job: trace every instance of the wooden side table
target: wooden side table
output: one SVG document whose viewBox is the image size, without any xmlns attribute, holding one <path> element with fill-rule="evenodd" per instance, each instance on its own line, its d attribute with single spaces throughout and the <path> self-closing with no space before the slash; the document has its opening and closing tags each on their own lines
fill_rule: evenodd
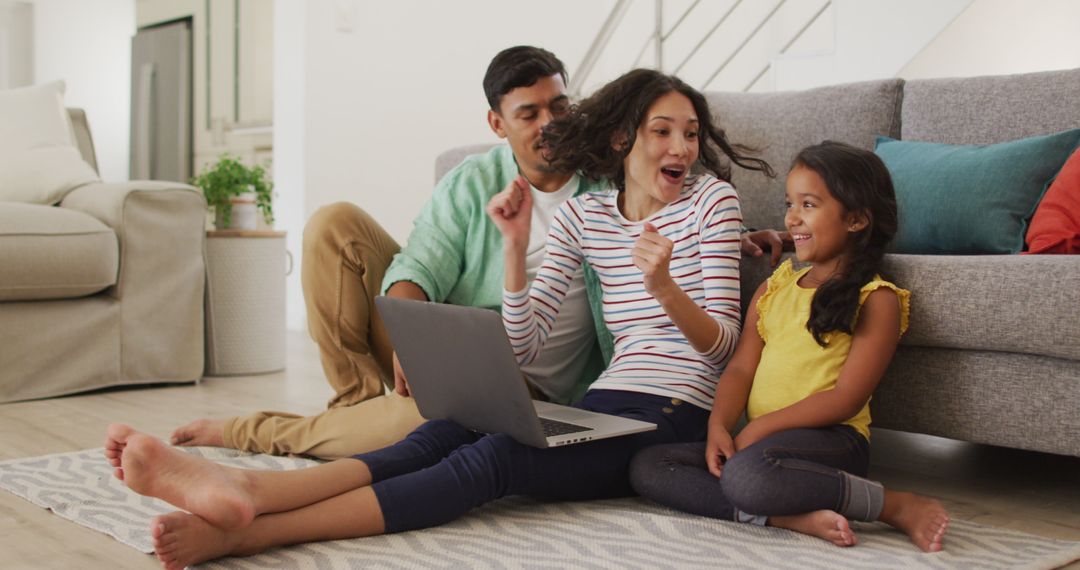
<svg viewBox="0 0 1080 570">
<path fill-rule="evenodd" d="M 207 273 L 206 304 L 206 376 L 250 375 L 279 371 L 285 369 L 285 337 L 286 309 L 285 304 L 286 262 L 285 231 L 216 230 L 207 232 L 206 251 Z"/>
</svg>

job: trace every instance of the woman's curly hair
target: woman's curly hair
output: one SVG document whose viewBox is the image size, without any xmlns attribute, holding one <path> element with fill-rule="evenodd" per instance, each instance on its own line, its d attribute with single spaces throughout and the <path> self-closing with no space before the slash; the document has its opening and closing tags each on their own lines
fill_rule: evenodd
<svg viewBox="0 0 1080 570">
<path fill-rule="evenodd" d="M 691 101 L 699 122 L 701 140 L 698 162 L 704 169 L 725 180 L 730 180 L 730 167 L 721 160 L 720 153 L 742 168 L 763 172 L 771 178 L 776 174 L 764 160 L 746 155 L 755 150 L 728 142 L 724 130 L 715 125 L 706 100 L 702 94 L 676 77 L 647 69 L 635 69 L 610 82 L 579 104 L 575 105 L 567 115 L 551 122 L 544 130 L 543 139 L 551 165 L 556 170 L 571 172 L 576 171 L 593 180 L 610 180 L 622 191 L 625 183 L 624 160 L 634 146 L 638 129 L 655 100 L 673 91 L 683 94 Z M 625 142 L 616 148 L 615 141 Z"/>
</svg>

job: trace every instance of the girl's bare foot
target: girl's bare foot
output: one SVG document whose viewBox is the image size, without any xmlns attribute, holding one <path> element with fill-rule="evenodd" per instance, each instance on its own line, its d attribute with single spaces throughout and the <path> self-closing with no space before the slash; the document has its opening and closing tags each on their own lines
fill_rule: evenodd
<svg viewBox="0 0 1080 570">
<path fill-rule="evenodd" d="M 127 486 L 139 494 L 159 498 L 175 506 L 197 515 L 216 526 L 225 529 L 239 528 L 250 524 L 256 514 L 253 485 L 247 471 L 220 466 L 212 462 L 169 447 L 156 438 L 137 432 L 126 426 L 115 424 L 108 427 L 107 453 L 110 440 L 114 448 L 119 447 L 121 477 Z"/>
<path fill-rule="evenodd" d="M 224 447 L 223 435 L 225 420 L 197 419 L 173 431 L 170 437 L 170 444 L 181 446 L 207 446 Z"/>
<path fill-rule="evenodd" d="M 155 517 L 151 524 L 151 532 L 153 539 L 155 554 L 166 570 L 182 570 L 188 566 L 229 555 L 235 550 L 228 532 L 212 525 L 200 517 L 182 512 L 175 512 Z"/>
<path fill-rule="evenodd" d="M 838 546 L 846 547 L 855 546 L 858 542 L 857 537 L 850 527 L 848 520 L 840 514 L 830 510 L 820 510 L 804 514 L 787 516 L 769 516 L 768 525 L 792 530 L 827 540 Z"/>
<path fill-rule="evenodd" d="M 936 500 L 907 493 L 886 490 L 884 506 L 880 520 L 906 533 L 915 545 L 926 552 L 936 552 L 942 550 L 942 543 L 948 527 L 949 517 L 943 506 Z"/>
</svg>

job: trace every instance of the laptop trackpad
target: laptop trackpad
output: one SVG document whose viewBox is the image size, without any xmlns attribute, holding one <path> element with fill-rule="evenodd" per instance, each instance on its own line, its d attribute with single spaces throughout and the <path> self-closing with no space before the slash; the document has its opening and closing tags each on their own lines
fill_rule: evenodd
<svg viewBox="0 0 1080 570">
<path fill-rule="evenodd" d="M 592 419 L 596 419 L 596 413 L 582 410 L 566 406 L 557 405 L 544 402 L 535 402 L 536 406 L 537 412 L 544 417 L 560 421 L 569 422 L 580 422 Z"/>
</svg>

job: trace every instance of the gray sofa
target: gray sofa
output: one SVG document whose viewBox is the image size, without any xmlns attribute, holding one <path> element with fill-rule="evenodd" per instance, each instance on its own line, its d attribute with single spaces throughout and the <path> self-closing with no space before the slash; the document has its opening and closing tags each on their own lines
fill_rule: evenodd
<svg viewBox="0 0 1080 570">
<path fill-rule="evenodd" d="M 0 403 L 69 394 L 108 386 L 195 381 L 203 372 L 203 300 L 205 277 L 204 251 L 206 204 L 200 192 L 189 186 L 167 182 L 135 181 L 123 183 L 94 183 L 75 188 L 56 207 L 0 201 Z M 98 168 L 89 128 L 82 110 L 72 109 L 70 114 L 80 152 L 87 163 Z"/>
<path fill-rule="evenodd" d="M 888 255 L 887 273 L 912 293 L 910 328 L 872 402 L 873 426 L 1002 446 L 1080 456 L 1080 256 L 1034 255 L 954 256 Z M 775 180 L 736 168 L 732 181 L 740 193 L 746 226 L 782 229 L 785 172 L 799 149 L 829 138 L 872 149 L 877 136 L 955 144 L 988 144 L 1080 127 L 1080 70 L 1006 76 L 906 81 L 897 79 L 863 82 L 795 92 L 757 93 L 710 92 L 706 94 L 719 123 L 733 141 L 757 147 L 780 174 Z M 762 259 L 745 259 L 742 265 L 743 305 L 772 270 Z M 436 160 L 437 177 L 466 156 L 491 145 L 476 145 L 449 150 Z"/>
</svg>

